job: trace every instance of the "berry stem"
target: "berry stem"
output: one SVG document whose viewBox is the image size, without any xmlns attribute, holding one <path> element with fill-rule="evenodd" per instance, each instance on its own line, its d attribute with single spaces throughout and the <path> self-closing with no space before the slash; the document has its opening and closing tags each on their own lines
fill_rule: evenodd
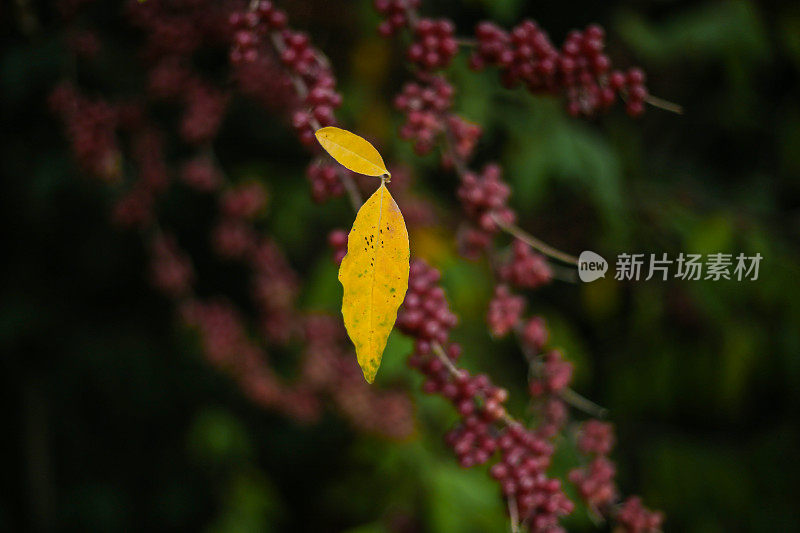
<svg viewBox="0 0 800 533">
<path fill-rule="evenodd" d="M 574 408 L 579 410 L 595 418 L 605 418 L 608 413 L 608 409 L 599 405 L 580 394 L 570 387 L 567 387 L 559 392 L 559 398 Z M 522 333 L 521 326 L 517 325 L 514 329 L 516 339 L 528 363 L 529 371 L 529 380 L 540 375 L 542 366 L 541 353 L 537 353 L 528 347 L 521 337 Z"/>
<path fill-rule="evenodd" d="M 511 533 L 519 533 L 519 523 L 517 503 L 516 502 L 516 498 L 507 498 L 509 512 Z"/>
<path fill-rule="evenodd" d="M 348 197 L 353 208 L 357 212 L 363 202 L 361 195 L 355 182 L 350 175 L 337 168 L 339 177 L 348 194 Z M 305 82 L 301 78 L 291 71 L 287 71 L 298 96 L 302 100 L 308 93 L 308 88 Z M 279 32 L 275 31 L 270 33 L 270 39 L 274 48 L 279 55 L 284 51 L 286 47 L 282 37 Z M 309 123 L 314 130 L 318 130 L 321 126 L 314 116 L 309 116 Z M 251 3 L 251 10 L 257 8 L 259 2 L 255 1 Z M 318 60 L 322 63 L 326 62 L 326 59 Z"/>
<path fill-rule="evenodd" d="M 608 409 L 601 406 L 593 402 L 570 388 L 565 388 L 560 393 L 561 399 L 573 407 L 586 413 L 595 418 L 605 418 L 608 413 Z"/>
<path fill-rule="evenodd" d="M 644 100 L 647 103 L 655 107 L 671 112 L 681 115 L 683 114 L 683 106 L 652 95 L 647 95 Z"/>
<path fill-rule="evenodd" d="M 432 350 L 437 357 L 444 365 L 450 373 L 452 375 L 455 377 L 461 374 L 459 370 L 445 352 L 442 346 L 437 342 L 433 342 L 431 345 Z"/>
<path fill-rule="evenodd" d="M 412 32 L 414 31 L 418 23 L 419 19 L 417 12 L 410 3 L 409 0 L 403 0 L 403 6 L 405 11 L 406 17 L 408 20 L 409 27 Z"/>
<path fill-rule="evenodd" d="M 435 341 L 431 343 L 431 350 L 435 355 L 443 364 L 448 371 L 453 377 L 457 377 L 461 375 L 461 372 L 448 356 L 443 347 L 439 343 Z M 508 425 L 517 424 L 523 426 L 525 425 L 511 417 L 505 410 L 502 417 L 498 420 Z M 479 393 L 478 396 L 482 396 Z"/>
<path fill-rule="evenodd" d="M 543 254 L 554 259 L 573 265 L 577 265 L 578 259 L 571 255 L 561 251 L 553 247 L 534 237 L 514 224 L 507 224 L 493 214 L 491 214 L 493 221 L 502 229 L 508 233 L 521 240 Z"/>
<path fill-rule="evenodd" d="M 460 37 L 455 39 L 455 42 L 460 46 L 464 47 L 473 48 L 478 45 L 478 41 L 473 38 L 464 38 Z"/>
<path fill-rule="evenodd" d="M 489 214 L 494 222 L 504 231 L 518 238 L 543 254 L 554 259 L 561 261 L 568 264 L 577 265 L 577 258 L 565 252 L 559 250 L 534 237 L 515 225 L 505 223 L 498 217 L 493 214 Z M 445 136 L 446 144 L 445 149 L 449 156 L 458 175 L 462 178 L 469 170 L 465 161 L 456 151 L 453 133 L 450 127 L 446 127 Z M 575 281 L 573 279 L 564 281 Z"/>
</svg>

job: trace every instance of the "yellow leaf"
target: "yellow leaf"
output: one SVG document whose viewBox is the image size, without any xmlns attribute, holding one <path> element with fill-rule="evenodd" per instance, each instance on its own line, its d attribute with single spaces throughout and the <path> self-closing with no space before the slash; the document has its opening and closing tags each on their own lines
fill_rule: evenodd
<svg viewBox="0 0 800 533">
<path fill-rule="evenodd" d="M 339 279 L 344 289 L 342 311 L 347 332 L 355 346 L 357 359 L 367 382 L 372 383 L 376 375 L 387 340 L 395 322 L 398 308 L 403 301 L 408 285 L 410 251 L 407 230 L 401 212 L 384 183 L 378 189 L 360 208 L 348 238 L 348 250 L 339 270 Z"/>
<path fill-rule="evenodd" d="M 330 126 L 319 129 L 315 132 L 315 136 L 323 148 L 338 162 L 350 170 L 354 172 L 371 176 L 378 176 L 389 175 L 382 158 L 378 151 L 365 139 L 346 130 Z"/>
</svg>

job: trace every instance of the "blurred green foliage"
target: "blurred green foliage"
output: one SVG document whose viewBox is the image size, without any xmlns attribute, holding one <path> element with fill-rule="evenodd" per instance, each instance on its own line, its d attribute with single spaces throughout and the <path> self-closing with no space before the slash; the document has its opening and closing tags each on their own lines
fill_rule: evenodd
<svg viewBox="0 0 800 533">
<path fill-rule="evenodd" d="M 608 408 L 618 429 L 619 483 L 624 493 L 642 493 L 648 504 L 667 512 L 666 530 L 691 532 L 800 530 L 797 507 L 800 383 L 800 216 L 800 9 L 795 2 L 704 1 L 527 3 L 518 0 L 424 1 L 426 14 L 451 17 L 465 34 L 484 16 L 510 25 L 524 17 L 536 18 L 558 42 L 570 28 L 598 21 L 608 28 L 610 53 L 617 64 L 644 66 L 652 93 L 684 105 L 682 117 L 651 108 L 642 120 L 631 120 L 618 110 L 592 121 L 571 120 L 554 100 L 501 89 L 492 73 L 470 73 L 462 56 L 449 72 L 458 87 L 457 110 L 486 130 L 477 161 L 501 161 L 524 229 L 567 251 L 594 250 L 609 259 L 618 253 L 741 252 L 764 256 L 758 282 L 653 281 L 624 284 L 608 279 L 581 286 L 558 283 L 530 295 L 531 312 L 547 317 L 552 339 L 576 365 L 576 389 Z M 500 531 L 506 528 L 502 501 L 484 469 L 460 470 L 440 439 L 455 418 L 446 402 L 420 394 L 420 379 L 403 366 L 410 341 L 393 333 L 376 386 L 404 385 L 412 392 L 419 421 L 415 437 L 399 443 L 357 433 L 332 412 L 316 425 L 302 427 L 251 406 L 229 381 L 203 362 L 190 339 L 174 327 L 169 304 L 147 287 L 144 253 L 137 236 L 118 232 L 107 225 L 108 193 L 80 178 L 43 101 L 64 68 L 65 56 L 56 32 L 29 39 L 19 34 L 15 17 L 4 17 L 0 63 L 2 215 L 10 237 L 4 253 L 0 321 L 4 405 L 11 453 L 4 454 L 0 529 L 86 531 L 158 530 L 249 531 Z M 489 373 L 510 390 L 514 412 L 525 415 L 525 365 L 513 342 L 491 340 L 482 321 L 492 288 L 487 265 L 458 258 L 453 241 L 454 176 L 438 169 L 434 156 L 420 159 L 395 134 L 399 119 L 390 101 L 406 77 L 400 49 L 377 38 L 369 0 L 357 0 L 334 12 L 320 0 L 285 3 L 295 26 L 305 28 L 332 59 L 345 95 L 342 123 L 381 142 L 385 157 L 416 168 L 415 190 L 442 205 L 442 227 L 412 236 L 416 250 L 443 270 L 443 282 L 462 321 L 454 336 L 467 347 L 464 366 Z M 303 172 L 306 157 L 282 121 L 237 102 L 216 150 L 235 179 L 265 179 L 272 201 L 264 222 L 304 278 L 303 308 L 337 312 L 341 292 L 319 228 L 346 227 L 352 216 L 345 201 L 316 206 L 310 201 Z M 170 217 L 202 246 L 203 232 L 194 228 L 210 209 L 187 195 L 170 198 Z M 571 531 L 592 530 L 586 511 L 580 507 L 566 523 Z M 553 468 L 562 474 L 577 460 L 564 445 Z M 210 272 L 208 286 L 224 286 L 229 271 Z"/>
</svg>

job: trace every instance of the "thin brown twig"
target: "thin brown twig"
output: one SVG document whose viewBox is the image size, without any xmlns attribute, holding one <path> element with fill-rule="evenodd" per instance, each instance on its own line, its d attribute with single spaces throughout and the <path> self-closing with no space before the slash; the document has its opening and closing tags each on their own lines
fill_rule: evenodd
<svg viewBox="0 0 800 533">
<path fill-rule="evenodd" d="M 453 377 L 457 377 L 461 375 L 461 371 L 453 362 L 446 353 L 441 345 L 437 341 L 430 344 L 434 354 L 444 365 L 448 371 Z M 504 410 L 500 420 L 507 425 L 517 424 L 522 425 L 519 421 L 516 420 Z"/>
<path fill-rule="evenodd" d="M 571 388 L 567 387 L 561 391 L 559 395 L 560 399 L 574 408 L 596 418 L 605 418 L 608 413 L 607 409 L 593 402 L 580 394 Z M 519 324 L 513 328 L 518 344 L 524 355 L 529 367 L 529 379 L 540 376 L 542 362 L 539 354 L 528 347 L 522 340 L 522 328 Z"/>
<path fill-rule="evenodd" d="M 508 224 L 493 214 L 490 214 L 492 220 L 503 230 L 521 240 L 548 257 L 573 265 L 578 265 L 578 259 L 571 255 L 561 251 L 532 236 L 514 224 Z"/>
<path fill-rule="evenodd" d="M 608 409 L 601 406 L 593 402 L 570 388 L 566 388 L 561 391 L 559 395 L 563 401 L 595 418 L 605 418 L 608 413 Z"/>
<path fill-rule="evenodd" d="M 403 2 L 404 10 L 409 23 L 409 26 L 412 31 L 415 29 L 419 20 L 419 17 L 416 11 L 410 4 L 407 0 Z"/>
<path fill-rule="evenodd" d="M 661 109 L 681 115 L 684 113 L 683 106 L 652 95 L 647 95 L 644 100 L 648 104 Z"/>
<path fill-rule="evenodd" d="M 348 195 L 349 200 L 355 212 L 357 212 L 363 203 L 363 200 L 356 184 L 352 177 L 337 167 L 337 173 Z M 292 73 L 288 73 L 298 95 L 302 100 L 308 93 L 308 88 L 304 80 Z M 278 32 L 271 32 L 270 37 L 273 45 L 275 49 L 279 54 L 283 52 L 286 47 L 282 37 Z M 315 130 L 321 129 L 321 125 L 313 115 L 309 115 L 309 124 Z M 321 59 L 320 63 L 324 63 Z"/>
<path fill-rule="evenodd" d="M 518 238 L 545 255 L 568 264 L 577 265 L 577 258 L 553 247 L 534 237 L 515 225 L 506 224 L 492 213 L 491 216 L 492 220 L 504 231 Z M 444 149 L 452 162 L 455 169 L 458 175 L 463 178 L 469 170 L 463 158 L 459 156 L 455 149 L 455 144 L 452 131 L 448 125 L 445 131 L 445 135 L 446 145 Z"/>
<path fill-rule="evenodd" d="M 438 342 L 434 342 L 432 345 L 432 349 L 434 353 L 437 357 L 445 366 L 452 376 L 456 377 L 460 375 L 460 371 L 445 352 L 442 346 Z"/>
<path fill-rule="evenodd" d="M 509 512 L 509 516 L 511 524 L 511 533 L 519 533 L 519 523 L 518 510 L 515 497 L 512 495 L 507 498 Z"/>
<path fill-rule="evenodd" d="M 548 263 L 550 269 L 552 274 L 552 278 L 564 282 L 569 283 L 576 284 L 578 280 L 577 271 L 570 267 L 566 267 L 558 265 L 552 263 Z"/>
</svg>

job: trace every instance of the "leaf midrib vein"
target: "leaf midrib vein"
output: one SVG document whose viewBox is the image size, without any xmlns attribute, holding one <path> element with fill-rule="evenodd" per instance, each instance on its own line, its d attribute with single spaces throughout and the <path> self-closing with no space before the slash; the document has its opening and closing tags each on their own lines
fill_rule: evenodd
<svg viewBox="0 0 800 533">
<path fill-rule="evenodd" d="M 379 231 L 375 238 L 377 247 L 373 249 L 373 261 L 372 278 L 370 288 L 369 311 L 369 338 L 370 354 L 374 354 L 374 350 L 373 346 L 374 336 L 373 322 L 374 316 L 374 293 L 377 265 L 377 259 L 380 239 L 379 237 L 382 219 L 383 195 L 385 186 L 382 182 L 380 189 L 379 206 L 379 213 L 377 227 Z"/>
<path fill-rule="evenodd" d="M 379 175 L 387 174 L 388 173 L 386 169 L 376 164 L 362 155 L 350 149 L 343 145 L 328 139 L 329 142 L 337 146 L 342 150 L 347 152 L 353 155 L 359 159 L 364 161 L 376 169 L 380 171 Z"/>
</svg>

